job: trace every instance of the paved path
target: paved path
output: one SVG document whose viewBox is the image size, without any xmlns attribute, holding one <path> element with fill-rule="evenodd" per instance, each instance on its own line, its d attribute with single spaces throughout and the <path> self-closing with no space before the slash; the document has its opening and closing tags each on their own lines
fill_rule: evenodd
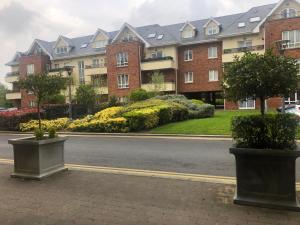
<svg viewBox="0 0 300 225">
<path fill-rule="evenodd" d="M 107 167 L 112 167 L 166 171 L 170 172 L 191 173 L 222 176 L 235 176 L 235 170 L 234 157 L 228 153 L 228 148 L 232 145 L 232 141 L 201 140 L 192 138 L 190 139 L 167 138 L 115 137 L 91 136 L 93 137 L 70 137 L 66 144 L 66 150 L 65 155 L 67 163 L 71 163 L 87 165 L 93 165 Z M 7 144 L 7 140 L 11 138 L 16 138 L 20 136 L 0 134 L 0 158 L 8 158 L 12 159 L 12 148 Z M 297 175 L 298 181 L 300 181 L 300 160 L 298 160 Z"/>
<path fill-rule="evenodd" d="M 69 171 L 47 178 L 42 181 L 24 181 L 17 179 L 10 179 L 8 175 L 12 169 L 12 165 L 0 164 L 0 225 L 7 225 L 136 225 L 300 225 L 300 213 L 256 208 L 233 205 L 232 200 L 234 193 L 234 186 L 208 183 L 155 178 L 108 174 L 89 172 Z"/>
</svg>

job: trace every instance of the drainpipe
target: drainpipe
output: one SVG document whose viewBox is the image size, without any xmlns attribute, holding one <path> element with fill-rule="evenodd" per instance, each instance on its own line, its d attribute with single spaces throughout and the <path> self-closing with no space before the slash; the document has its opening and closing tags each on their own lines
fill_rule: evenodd
<svg viewBox="0 0 300 225">
<path fill-rule="evenodd" d="M 142 86 L 142 78 L 141 65 L 142 67 L 141 62 L 141 45 L 139 45 L 139 66 L 140 64 L 139 72 L 140 84 L 139 85 L 141 89 Z"/>
<path fill-rule="evenodd" d="M 179 60 L 178 51 L 178 47 L 176 47 L 176 58 L 177 58 L 176 62 L 175 77 L 175 93 L 177 96 L 178 92 L 178 64 Z"/>
</svg>

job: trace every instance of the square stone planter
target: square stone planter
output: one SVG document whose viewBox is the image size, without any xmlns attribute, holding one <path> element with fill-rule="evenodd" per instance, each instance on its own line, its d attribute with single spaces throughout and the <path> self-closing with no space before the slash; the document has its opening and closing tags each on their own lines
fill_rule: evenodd
<svg viewBox="0 0 300 225">
<path fill-rule="evenodd" d="M 285 150 L 257 149 L 235 148 L 231 148 L 230 153 L 234 155 L 236 160 L 236 173 L 237 181 L 236 194 L 234 198 L 234 204 L 256 206 L 277 209 L 300 211 L 300 209 L 296 195 L 296 185 L 295 168 L 296 160 L 300 155 L 300 151 Z"/>
<path fill-rule="evenodd" d="M 64 142 L 68 139 L 65 137 L 59 137 L 51 139 L 37 140 L 32 137 L 30 138 L 25 138 L 9 140 L 8 143 L 13 145 L 14 157 L 14 171 L 10 177 L 16 178 L 33 179 L 39 180 L 43 178 L 62 171 L 66 170 L 64 163 Z"/>
</svg>

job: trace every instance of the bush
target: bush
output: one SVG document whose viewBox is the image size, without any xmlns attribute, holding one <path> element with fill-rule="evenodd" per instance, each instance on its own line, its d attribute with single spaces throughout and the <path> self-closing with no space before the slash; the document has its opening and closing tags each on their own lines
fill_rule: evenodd
<svg viewBox="0 0 300 225">
<path fill-rule="evenodd" d="M 114 95 L 113 95 L 109 97 L 108 106 L 111 107 L 119 105 L 118 104 L 118 100 L 116 96 Z"/>
<path fill-rule="evenodd" d="M 45 112 L 45 119 L 49 119 L 50 120 L 59 118 L 68 117 L 69 115 L 69 105 L 67 104 L 48 104 L 50 105 L 45 105 L 44 104 L 43 109 Z"/>
<path fill-rule="evenodd" d="M 206 103 L 203 102 L 203 101 L 195 99 L 191 99 L 191 102 L 196 105 L 200 106 Z"/>
<path fill-rule="evenodd" d="M 51 120 L 42 120 L 41 122 L 41 126 L 43 130 L 49 131 L 50 129 L 54 129 L 59 131 L 64 130 L 68 127 L 69 123 L 69 119 L 67 118 L 59 118 L 61 119 Z M 30 120 L 29 122 L 23 123 L 20 124 L 20 130 L 25 132 L 26 131 L 32 131 L 38 128 L 38 120 Z"/>
<path fill-rule="evenodd" d="M 135 131 L 145 130 L 150 129 L 156 127 L 159 123 L 160 118 L 159 117 L 158 115 L 159 109 L 151 108 L 146 108 L 142 109 L 137 109 L 123 114 L 123 116 L 127 119 L 130 130 Z"/>
<path fill-rule="evenodd" d="M 37 128 L 34 130 L 34 134 L 37 140 L 42 140 L 44 137 L 44 131 L 41 129 Z"/>
<path fill-rule="evenodd" d="M 48 136 L 50 139 L 53 138 L 57 137 L 55 128 L 50 128 L 48 131 Z"/>
<path fill-rule="evenodd" d="M 232 123 L 232 135 L 236 143 L 237 147 L 247 148 L 270 149 L 294 149 L 297 147 L 295 141 L 296 131 L 299 120 L 295 115 L 289 114 L 276 114 L 272 115 L 268 115 L 262 116 L 258 115 L 244 116 L 240 116 L 233 118 Z"/>
<path fill-rule="evenodd" d="M 129 99 L 130 97 L 130 101 L 134 102 L 146 100 L 150 98 L 150 96 L 146 90 L 142 89 L 135 89 L 137 90 L 133 90 L 130 94 Z"/>
<path fill-rule="evenodd" d="M 101 120 L 101 121 L 105 121 L 111 118 L 117 117 L 118 113 L 119 115 L 123 109 L 123 107 L 112 107 L 105 109 L 99 112 L 94 115 L 94 119 Z"/>
<path fill-rule="evenodd" d="M 215 108 L 213 105 L 205 104 L 204 104 L 197 107 L 197 110 L 189 110 L 189 119 L 193 119 L 206 118 L 212 117 L 214 116 Z"/>
<path fill-rule="evenodd" d="M 20 110 L 16 110 L 8 112 L 0 112 L 0 130 L 13 131 L 18 131 L 19 129 L 20 123 L 24 123 L 29 121 L 32 119 L 38 119 L 37 109 L 24 109 Z M 43 117 L 43 112 L 42 115 Z"/>
</svg>

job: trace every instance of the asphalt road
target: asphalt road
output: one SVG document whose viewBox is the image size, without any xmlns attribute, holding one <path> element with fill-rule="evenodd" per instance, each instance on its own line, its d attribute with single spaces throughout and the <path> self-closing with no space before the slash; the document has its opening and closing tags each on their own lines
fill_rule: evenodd
<svg viewBox="0 0 300 225">
<path fill-rule="evenodd" d="M 234 157 L 229 154 L 229 148 L 233 143 L 230 141 L 225 141 L 190 139 L 173 139 L 169 138 L 165 139 L 158 138 L 124 137 L 105 137 L 101 136 L 77 137 L 72 136 L 66 143 L 65 150 L 65 157 L 66 163 L 89 165 L 109 167 L 113 167 L 164 171 L 173 172 L 194 173 L 208 175 L 231 176 L 235 176 L 235 165 Z M 13 159 L 13 154 L 12 147 L 7 144 L 8 139 L 20 137 L 16 135 L 8 135 L 0 134 L 0 158 Z M 300 181 L 300 166 L 297 166 L 297 180 Z M 296 163 L 299 165 L 300 160 Z"/>
</svg>

